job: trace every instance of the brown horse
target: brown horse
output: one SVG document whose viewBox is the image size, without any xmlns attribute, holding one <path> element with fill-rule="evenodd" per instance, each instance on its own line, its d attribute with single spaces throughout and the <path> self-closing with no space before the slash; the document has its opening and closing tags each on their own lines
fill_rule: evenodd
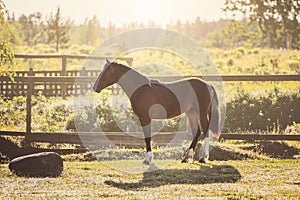
<svg viewBox="0 0 300 200">
<path fill-rule="evenodd" d="M 205 162 L 208 160 L 209 150 L 209 129 L 217 137 L 219 136 L 220 116 L 220 112 L 218 106 L 218 102 L 217 95 L 213 86 L 198 78 L 188 78 L 169 83 L 162 83 L 155 80 L 151 80 L 129 67 L 115 62 L 111 62 L 107 60 L 107 62 L 98 77 L 93 87 L 94 91 L 99 93 L 103 89 L 115 83 L 119 84 L 129 98 L 134 112 L 138 117 L 142 127 L 145 139 L 147 153 L 143 164 L 150 164 L 153 156 L 151 148 L 151 119 L 170 119 L 185 113 L 189 121 L 192 132 L 194 138 L 185 157 L 181 162 L 185 162 L 192 160 L 194 150 L 200 135 L 200 130 L 199 121 L 205 136 L 204 149 L 199 162 Z"/>
</svg>

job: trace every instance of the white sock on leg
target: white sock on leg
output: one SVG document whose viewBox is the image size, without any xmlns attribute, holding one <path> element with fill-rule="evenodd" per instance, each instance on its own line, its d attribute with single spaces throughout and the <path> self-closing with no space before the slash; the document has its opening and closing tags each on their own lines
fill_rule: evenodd
<svg viewBox="0 0 300 200">
<path fill-rule="evenodd" d="M 210 137 L 206 137 L 204 141 L 204 143 L 202 151 L 200 157 L 200 162 L 204 162 L 204 163 L 208 161 L 209 155 L 209 147 Z"/>
<path fill-rule="evenodd" d="M 146 153 L 146 155 L 145 159 L 143 163 L 149 165 L 150 165 L 153 157 L 153 155 L 152 151 L 150 151 Z"/>
</svg>

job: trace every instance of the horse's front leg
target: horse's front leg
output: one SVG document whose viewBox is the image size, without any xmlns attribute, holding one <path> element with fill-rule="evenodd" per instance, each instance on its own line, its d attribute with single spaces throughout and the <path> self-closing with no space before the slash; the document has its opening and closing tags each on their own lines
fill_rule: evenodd
<svg viewBox="0 0 300 200">
<path fill-rule="evenodd" d="M 194 112 L 188 112 L 186 113 L 189 121 L 189 123 L 193 137 L 193 140 L 183 160 L 181 161 L 184 163 L 191 163 L 193 162 L 194 152 L 199 137 L 201 132 L 200 131 L 198 123 L 198 117 L 196 113 Z"/>
<path fill-rule="evenodd" d="M 201 132 L 200 131 L 199 127 L 197 127 L 197 131 L 195 135 L 194 136 L 193 140 L 185 157 L 182 161 L 183 163 L 187 162 L 188 163 L 192 163 L 193 161 L 194 151 L 199 137 Z"/>
<path fill-rule="evenodd" d="M 153 156 L 151 145 L 151 125 L 150 123 L 147 125 L 143 126 L 143 131 L 145 139 L 146 147 L 146 152 L 147 150 L 146 156 L 143 162 L 144 164 L 149 165 L 150 165 L 152 160 Z"/>
</svg>

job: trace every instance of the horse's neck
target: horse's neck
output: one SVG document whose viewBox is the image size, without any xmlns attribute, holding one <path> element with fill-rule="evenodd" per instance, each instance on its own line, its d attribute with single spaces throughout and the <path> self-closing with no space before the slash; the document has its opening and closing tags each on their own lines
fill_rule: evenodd
<svg viewBox="0 0 300 200">
<path fill-rule="evenodd" d="M 118 69 L 119 75 L 119 79 L 117 83 L 118 83 L 127 95 L 130 98 L 133 92 L 137 89 L 143 85 L 150 84 L 149 79 L 136 71 L 130 68 L 125 66 L 121 66 L 120 69 L 119 71 Z"/>
</svg>

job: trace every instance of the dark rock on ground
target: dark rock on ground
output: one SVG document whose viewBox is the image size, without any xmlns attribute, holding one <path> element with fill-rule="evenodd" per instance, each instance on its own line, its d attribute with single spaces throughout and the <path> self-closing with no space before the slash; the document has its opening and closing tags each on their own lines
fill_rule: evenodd
<svg viewBox="0 0 300 200">
<path fill-rule="evenodd" d="M 31 154 L 24 156 L 18 157 L 12 160 L 9 164 L 9 169 L 14 172 L 18 175 L 24 176 L 28 176 L 47 177 L 47 176 L 54 177 L 59 176 L 63 170 L 63 161 L 59 154 L 58 154 L 54 152 L 42 152 L 44 153 L 39 153 Z"/>
</svg>

